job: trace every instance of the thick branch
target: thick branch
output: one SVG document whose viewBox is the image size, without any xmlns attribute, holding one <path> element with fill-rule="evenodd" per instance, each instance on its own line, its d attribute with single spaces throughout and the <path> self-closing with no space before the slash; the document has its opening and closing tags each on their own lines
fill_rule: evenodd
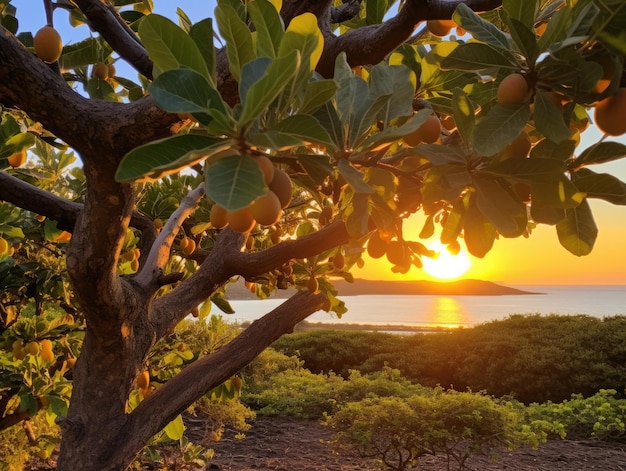
<svg viewBox="0 0 626 471">
<path fill-rule="evenodd" d="M 67 143 L 79 153 L 84 160 L 84 154 L 101 155 L 117 155 L 117 161 L 108 163 L 116 166 L 120 158 L 134 147 L 171 134 L 173 125 L 180 120 L 176 115 L 167 113 L 159 109 L 149 96 L 131 103 L 118 103 L 86 98 L 77 93 L 65 83 L 62 77 L 57 74 L 32 54 L 10 33 L 0 26 L 0 102 L 6 105 L 20 108 L 27 112 L 31 118 L 42 123 L 45 128 Z M 98 159 L 97 165 L 106 164 L 102 159 Z"/>
<path fill-rule="evenodd" d="M 419 0 L 410 0 L 405 3 L 396 16 L 379 25 L 373 25 L 350 31 L 340 36 L 331 35 L 328 28 L 324 28 L 325 38 L 325 44 L 323 53 L 317 68 L 318 72 L 327 77 L 333 76 L 335 59 L 342 52 L 346 53 L 348 62 L 351 66 L 375 64 L 381 61 L 388 54 L 410 37 L 417 24 L 423 21 L 433 19 L 450 19 L 458 3 L 464 3 L 474 10 L 479 11 L 491 10 L 501 6 L 501 0 L 477 0 L 455 1 L 433 0 L 429 1 Z"/>
<path fill-rule="evenodd" d="M 325 294 L 313 294 L 307 290 L 299 292 L 272 311 L 253 323 L 231 342 L 213 354 L 204 357 L 190 365 L 147 398 L 131 413 L 124 437 L 133 437 L 132 442 L 143 443 L 193 403 L 198 398 L 236 373 L 281 336 L 292 331 L 296 324 L 321 308 L 326 300 Z M 123 453 L 135 453 L 136 443 L 122 442 L 111 448 Z"/>
<path fill-rule="evenodd" d="M 76 0 L 76 4 L 88 19 L 88 23 L 91 29 L 99 33 L 116 52 L 139 72 L 147 78 L 152 79 L 153 64 L 149 57 L 147 52 L 135 34 L 118 14 L 114 7 L 107 2 L 103 2 L 99 0 Z"/>
<path fill-rule="evenodd" d="M 74 202 L 64 199 L 21 180 L 4 172 L 0 172 L 0 199 L 23 209 L 39 214 L 44 215 L 50 219 L 57 221 L 59 227 L 65 230 L 72 231 L 78 215 L 81 212 L 83 205 L 79 203 Z"/>
</svg>

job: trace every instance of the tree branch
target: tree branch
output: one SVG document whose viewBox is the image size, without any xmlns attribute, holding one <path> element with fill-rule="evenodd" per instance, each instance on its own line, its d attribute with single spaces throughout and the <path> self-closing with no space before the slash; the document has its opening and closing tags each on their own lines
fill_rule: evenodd
<svg viewBox="0 0 626 471">
<path fill-rule="evenodd" d="M 168 260 L 173 242 L 183 222 L 195 209 L 204 194 L 204 185 L 202 184 L 193 190 L 182 200 L 180 205 L 172 214 L 151 247 L 149 254 L 134 281 L 148 291 L 158 289 L 160 286 L 159 279 L 162 279 L 163 271 Z"/>
<path fill-rule="evenodd" d="M 322 308 L 327 298 L 322 294 L 314 294 L 306 289 L 297 293 L 272 311 L 254 322 L 232 341 L 217 351 L 200 359 L 188 366 L 180 373 L 150 395 L 130 414 L 124 437 L 133 437 L 133 441 L 143 443 L 192 404 L 195 400 L 239 371 L 282 335 L 292 331 L 297 323 Z M 121 441 L 116 445 L 122 453 L 134 453 L 136 445 Z"/>
<path fill-rule="evenodd" d="M 491 10 L 501 6 L 501 0 L 476 0 L 456 1 L 432 0 L 428 1 L 420 0 L 408 0 L 394 17 L 378 25 L 372 25 L 349 31 L 341 36 L 336 36 L 330 32 L 329 28 L 322 29 L 325 35 L 325 46 L 316 70 L 325 77 L 332 77 L 334 70 L 335 59 L 342 52 L 346 53 L 348 62 L 351 66 L 375 64 L 382 60 L 391 52 L 410 37 L 417 24 L 423 21 L 433 19 L 450 19 L 458 4 L 464 3 L 476 11 L 482 11 Z"/>
<path fill-rule="evenodd" d="M 152 79 L 153 64 L 149 57 L 147 52 L 139 40 L 135 32 L 130 29 L 126 23 L 119 15 L 113 6 L 108 2 L 103 2 L 99 0 L 76 0 L 75 3 L 88 19 L 88 24 L 92 30 L 98 32 L 117 53 L 140 73 L 150 80 Z"/>
</svg>

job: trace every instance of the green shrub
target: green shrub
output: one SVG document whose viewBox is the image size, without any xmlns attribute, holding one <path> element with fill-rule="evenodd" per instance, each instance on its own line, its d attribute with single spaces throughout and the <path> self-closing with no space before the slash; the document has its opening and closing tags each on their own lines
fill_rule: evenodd
<svg viewBox="0 0 626 471">
<path fill-rule="evenodd" d="M 383 398 L 367 398 L 362 401 L 348 403 L 326 421 L 336 432 L 334 442 L 337 446 L 356 448 L 362 456 L 378 459 L 384 467 L 399 471 L 405 470 L 411 466 L 416 466 L 420 458 L 426 455 L 446 455 L 449 470 L 452 462 L 456 462 L 458 469 L 464 469 L 464 464 L 468 457 L 474 454 L 487 454 L 499 446 L 513 448 L 523 443 L 533 443 L 542 439 L 521 426 L 522 415 L 515 409 L 499 403 L 488 397 L 477 393 L 447 391 L 437 388 L 429 395 L 417 395 L 406 398 L 391 397 Z"/>
<path fill-rule="evenodd" d="M 552 424 L 559 425 L 563 432 L 562 435 L 572 439 L 585 439 L 592 438 L 605 441 L 626 441 L 626 399 L 618 399 L 616 390 L 601 390 L 591 397 L 585 398 L 578 394 L 572 395 L 571 399 L 558 403 L 530 404 L 526 411 L 528 424 L 539 421 L 546 421 Z"/>
</svg>

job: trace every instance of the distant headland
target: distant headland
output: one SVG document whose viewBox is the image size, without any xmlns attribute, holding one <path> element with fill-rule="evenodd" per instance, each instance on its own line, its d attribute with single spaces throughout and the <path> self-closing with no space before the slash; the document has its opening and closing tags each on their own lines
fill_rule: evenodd
<svg viewBox="0 0 626 471">
<path fill-rule="evenodd" d="M 544 294 L 535 292 L 526 291 L 502 285 L 487 281 L 467 279 L 443 282 L 419 280 L 413 281 L 391 281 L 356 279 L 354 283 L 350 283 L 344 280 L 337 280 L 333 282 L 340 296 L 369 295 L 431 295 L 450 296 L 454 295 L 483 296 L 520 295 Z M 244 286 L 243 281 L 239 280 L 235 283 L 229 284 L 226 293 L 227 298 L 233 300 L 247 300 L 259 299 Z M 290 296 L 296 291 L 291 288 L 287 290 L 281 290 L 271 295 L 275 298 L 285 298 Z"/>
</svg>

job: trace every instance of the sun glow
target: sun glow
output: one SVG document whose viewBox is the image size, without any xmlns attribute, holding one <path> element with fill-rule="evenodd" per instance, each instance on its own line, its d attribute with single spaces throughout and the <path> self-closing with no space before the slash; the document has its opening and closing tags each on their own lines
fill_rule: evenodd
<svg viewBox="0 0 626 471">
<path fill-rule="evenodd" d="M 440 243 L 437 243 L 429 248 L 436 251 L 440 254 L 437 258 L 433 259 L 427 257 L 423 257 L 423 268 L 426 273 L 433 277 L 441 279 L 452 279 L 460 277 L 468 271 L 471 266 L 471 262 L 467 253 L 462 250 L 456 255 L 452 255 L 446 248 L 446 246 Z"/>
</svg>

